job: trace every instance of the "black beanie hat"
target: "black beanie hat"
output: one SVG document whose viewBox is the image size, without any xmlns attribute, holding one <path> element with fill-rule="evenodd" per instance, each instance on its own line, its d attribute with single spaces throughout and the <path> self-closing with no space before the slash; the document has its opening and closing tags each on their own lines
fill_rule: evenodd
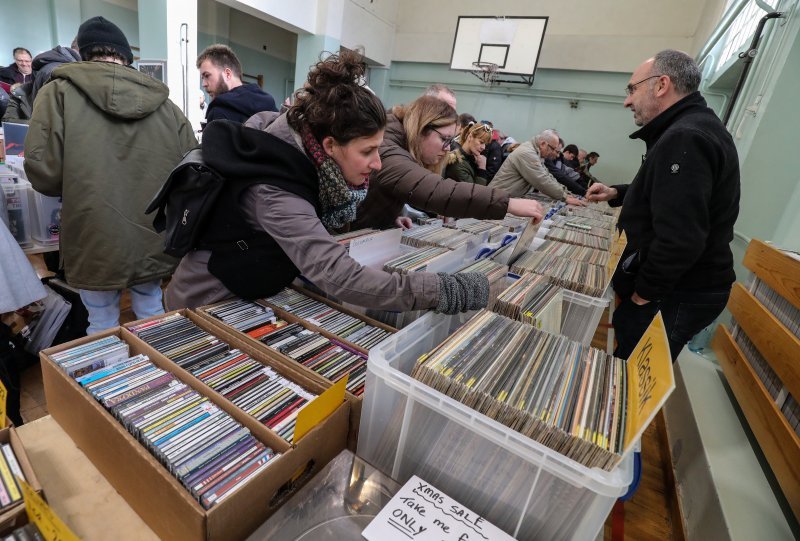
<svg viewBox="0 0 800 541">
<path fill-rule="evenodd" d="M 80 25 L 77 37 L 77 43 L 83 60 L 87 60 L 87 55 L 92 47 L 101 46 L 109 47 L 126 60 L 129 66 L 133 61 L 133 54 L 127 39 L 121 30 L 115 24 L 100 16 L 89 19 Z"/>
</svg>

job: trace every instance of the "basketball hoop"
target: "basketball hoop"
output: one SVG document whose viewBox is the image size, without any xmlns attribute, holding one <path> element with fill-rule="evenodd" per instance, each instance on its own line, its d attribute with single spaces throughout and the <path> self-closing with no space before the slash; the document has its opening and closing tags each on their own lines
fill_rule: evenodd
<svg viewBox="0 0 800 541">
<path fill-rule="evenodd" d="M 473 69 L 471 73 L 481 80 L 487 87 L 496 84 L 498 73 L 498 65 L 491 62 L 472 62 Z"/>
</svg>

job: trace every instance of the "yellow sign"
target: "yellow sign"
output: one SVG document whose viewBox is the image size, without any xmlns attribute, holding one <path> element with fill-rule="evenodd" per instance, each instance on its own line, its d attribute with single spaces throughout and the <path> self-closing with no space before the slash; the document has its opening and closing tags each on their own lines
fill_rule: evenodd
<svg viewBox="0 0 800 541">
<path fill-rule="evenodd" d="M 659 310 L 627 361 L 627 405 L 624 449 L 626 453 L 648 426 L 675 387 L 674 375 L 669 345 L 662 316 Z"/>
<path fill-rule="evenodd" d="M 0 428 L 5 428 L 7 421 L 6 422 L 7 413 L 7 390 L 1 380 L 0 382 Z"/>
<path fill-rule="evenodd" d="M 323 420 L 336 410 L 336 408 L 344 401 L 346 386 L 349 376 L 348 374 L 311 402 L 304 406 L 298 414 L 293 439 L 295 444 L 307 433 Z"/>
<path fill-rule="evenodd" d="M 36 525 L 46 541 L 81 541 L 60 519 L 51 509 L 47 503 L 22 479 L 16 478 L 21 487 L 29 520 Z"/>
<path fill-rule="evenodd" d="M 606 286 L 610 281 L 616 269 L 618 263 L 624 251 L 627 244 L 627 236 L 624 230 L 620 233 L 617 229 L 612 240 L 609 252 L 609 258 L 606 267 Z"/>
</svg>

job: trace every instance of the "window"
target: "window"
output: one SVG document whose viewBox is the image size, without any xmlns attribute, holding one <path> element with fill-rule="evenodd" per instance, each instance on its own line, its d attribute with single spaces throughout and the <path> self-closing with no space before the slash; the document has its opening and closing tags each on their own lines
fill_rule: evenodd
<svg viewBox="0 0 800 541">
<path fill-rule="evenodd" d="M 750 41 L 761 17 L 764 15 L 764 11 L 760 8 L 751 0 L 749 0 L 747 6 L 743 9 L 732 23 L 722 40 L 722 53 L 719 57 L 715 70 L 719 70 L 728 60 L 739 52 L 740 48 Z M 736 0 L 731 0 L 726 8 L 727 11 Z"/>
</svg>

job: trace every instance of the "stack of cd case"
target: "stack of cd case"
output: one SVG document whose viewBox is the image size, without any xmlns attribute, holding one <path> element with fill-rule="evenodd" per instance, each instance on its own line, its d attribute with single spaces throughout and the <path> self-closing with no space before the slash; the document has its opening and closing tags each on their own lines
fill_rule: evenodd
<svg viewBox="0 0 800 541">
<path fill-rule="evenodd" d="M 276 317 L 272 309 L 249 301 L 236 299 L 200 309 L 203 313 L 215 318 L 219 322 L 266 346 L 307 368 L 332 382 L 336 382 L 348 375 L 347 391 L 356 396 L 363 394 L 366 371 L 367 357 L 365 353 L 340 340 L 332 339 L 306 327 L 300 322 L 292 322 Z M 379 342 L 388 334 L 385 330 L 362 323 L 361 331 L 379 331 Z M 249 315 L 261 312 L 273 315 L 268 321 L 261 321 L 260 317 L 253 318 Z M 251 320 L 250 324 L 230 324 L 244 320 Z M 332 310 L 318 301 L 312 301 Z"/>
<path fill-rule="evenodd" d="M 342 306 L 331 302 L 310 292 L 289 288 L 285 288 L 278 293 L 259 302 L 273 310 L 283 310 L 282 314 L 294 316 L 297 322 L 308 323 L 310 327 L 340 342 L 344 341 L 365 352 L 377 345 L 397 330 L 346 309 Z"/>
<path fill-rule="evenodd" d="M 17 518 L 26 514 L 21 489 L 16 479 L 22 479 L 37 492 L 42 493 L 41 486 L 32 468 L 25 449 L 14 427 L 8 426 L 0 430 L 0 524 L 8 524 L 15 522 Z"/>
<path fill-rule="evenodd" d="M 293 441 L 297 415 L 304 406 L 316 398 L 315 394 L 303 388 L 264 365 L 205 330 L 181 314 L 172 314 L 127 327 L 130 331 L 214 390 L 289 442 Z"/>
<path fill-rule="evenodd" d="M 116 336 L 109 336 L 54 354 L 52 360 L 99 402 L 171 472 L 206 510 L 229 497 L 250 479 L 272 464 L 275 451 L 255 438 L 249 430 L 220 408 L 168 372 L 152 363 L 146 354 L 130 356 L 128 344 Z M 103 358 L 103 366 L 75 375 L 66 369 L 81 357 Z M 124 355 L 117 353 L 122 348 Z"/>
<path fill-rule="evenodd" d="M 311 404 L 317 413 L 302 436 L 291 444 L 190 373 L 167 358 L 124 328 L 116 328 L 42 351 L 40 355 L 46 395 L 51 415 L 130 505 L 161 539 L 219 541 L 245 538 L 279 508 L 282 503 L 345 447 L 349 425 L 349 401 L 335 400 L 328 404 L 316 401 Z M 174 386 L 184 385 L 199 395 L 210 412 L 215 408 L 221 410 L 243 427 L 259 442 L 275 453 L 264 468 L 252 475 L 248 480 L 224 499 L 207 499 L 211 506 L 207 510 L 201 501 L 195 498 L 161 460 L 143 447 L 141 442 L 106 408 L 51 358 L 60 352 L 111 336 L 118 337 L 129 346 L 131 356 L 145 355 L 158 368 L 174 377 Z M 330 388 L 255 351 L 247 350 L 248 355 L 316 396 Z M 247 346 L 220 333 L 191 311 L 183 310 L 179 313 L 228 342 L 231 350 Z M 136 326 L 145 320 L 128 325 Z"/>
<path fill-rule="evenodd" d="M 261 328 L 248 331 L 238 330 L 229 325 L 225 325 L 217 315 L 233 309 L 238 301 L 227 301 L 198 308 L 195 316 L 218 330 L 217 334 L 246 344 L 251 348 L 280 363 L 292 365 L 306 376 L 326 385 L 336 382 L 347 374 L 348 378 L 346 398 L 350 404 L 351 412 L 347 447 L 352 450 L 356 449 L 362 401 L 366 388 L 367 349 L 314 324 L 319 322 L 312 317 L 307 319 L 289 311 L 295 304 L 272 304 L 266 299 L 260 299 L 255 302 L 266 309 L 272 310 L 276 318 L 275 323 L 266 323 Z M 278 292 L 285 299 L 289 298 L 288 292 L 292 292 L 291 298 L 314 302 L 313 306 L 320 310 L 331 310 L 336 314 L 345 315 L 365 324 L 361 329 L 373 329 L 380 334 L 382 340 L 397 333 L 396 329 L 297 286 Z"/>
</svg>

